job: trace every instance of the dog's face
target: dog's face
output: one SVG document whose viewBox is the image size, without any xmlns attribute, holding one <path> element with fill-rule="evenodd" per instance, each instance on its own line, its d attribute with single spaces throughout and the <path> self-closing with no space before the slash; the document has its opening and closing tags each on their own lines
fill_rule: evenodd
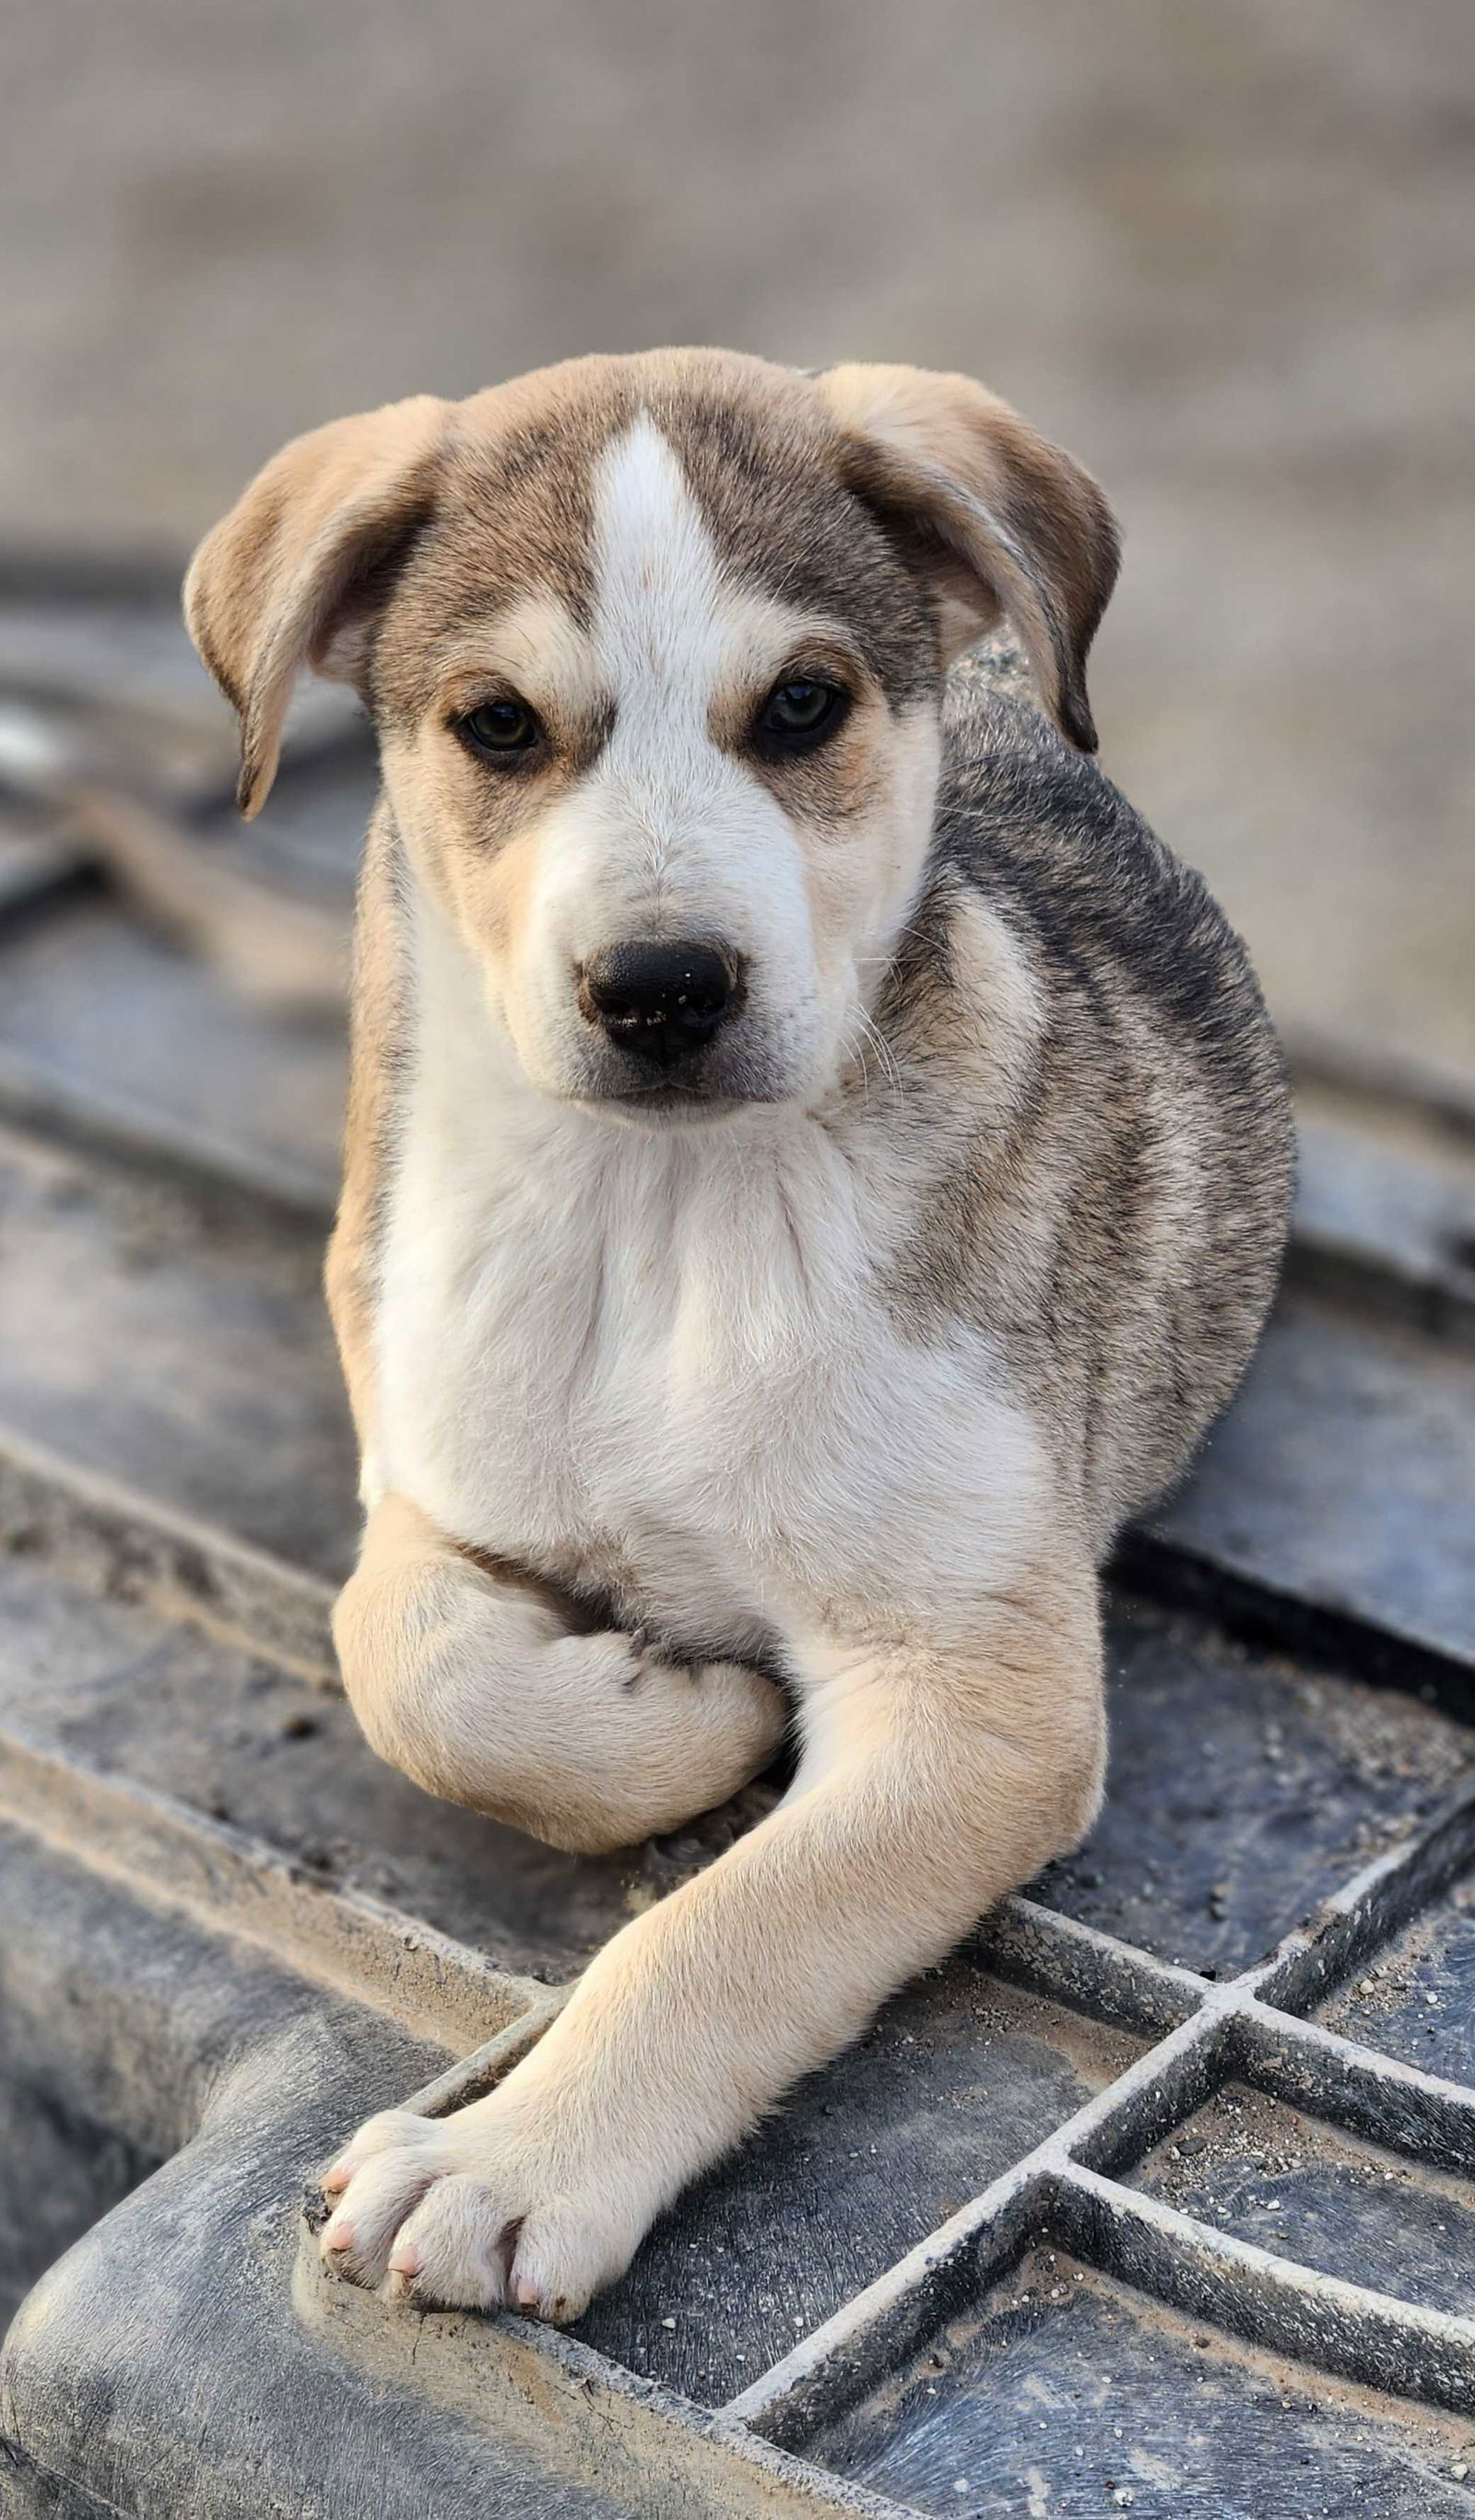
<svg viewBox="0 0 1475 2520">
<path fill-rule="evenodd" d="M 374 672 L 386 779 L 405 844 L 480 964 L 488 1000 L 533 1084 L 554 1095 L 656 1115 L 700 1115 L 745 1101 L 809 1097 L 821 1090 L 855 1033 L 866 976 L 882 966 L 916 882 L 936 776 L 940 652 L 932 612 L 877 525 L 785 417 L 779 395 L 728 407 L 708 396 L 668 397 L 655 413 L 610 394 L 552 431 L 529 465 L 519 436 L 465 459 L 466 490 L 443 495 L 384 614 Z"/>
<path fill-rule="evenodd" d="M 251 810 L 269 786 L 290 681 L 304 658 L 357 682 L 378 722 L 387 793 L 410 863 L 476 964 L 489 1012 L 534 1088 L 650 1125 L 708 1117 L 746 1102 L 817 1101 L 861 1046 L 871 1005 L 916 893 L 932 827 L 943 676 L 950 656 L 1007 613 L 1027 648 L 1045 702 L 1076 742 L 1092 742 L 1082 666 L 1116 562 L 1111 523 L 1094 484 L 976 385 L 906 370 L 841 369 L 813 380 L 725 353 L 671 352 L 571 363 L 448 407 L 425 398 L 324 430 L 288 448 L 201 550 L 187 598 L 196 640 L 244 718 L 243 803 Z"/>
</svg>

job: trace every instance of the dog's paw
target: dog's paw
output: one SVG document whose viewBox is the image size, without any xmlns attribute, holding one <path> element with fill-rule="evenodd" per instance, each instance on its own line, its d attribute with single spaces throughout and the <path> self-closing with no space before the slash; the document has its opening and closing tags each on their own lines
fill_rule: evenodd
<svg viewBox="0 0 1475 2520">
<path fill-rule="evenodd" d="M 394 2109 L 369 2119 L 322 2182 L 335 2208 L 320 2236 L 326 2263 L 352 2281 L 425 2308 L 511 2309 L 559 2323 L 577 2318 L 595 2292 L 623 2272 L 649 2219 L 611 2169 L 596 2190 L 510 2115 L 500 2118 L 493 2098 L 440 2122 Z"/>
</svg>

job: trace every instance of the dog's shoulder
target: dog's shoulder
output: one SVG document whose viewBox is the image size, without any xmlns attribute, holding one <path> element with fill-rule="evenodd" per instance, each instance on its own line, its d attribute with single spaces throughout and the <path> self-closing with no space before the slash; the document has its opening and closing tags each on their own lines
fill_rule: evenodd
<svg viewBox="0 0 1475 2520">
<path fill-rule="evenodd" d="M 1199 875 L 1163 842 L 1093 759 L 1066 742 L 1034 703 L 1019 652 L 1000 641 L 968 656 L 950 676 L 944 724 L 944 762 L 932 862 L 932 890 L 977 895 L 1024 938 L 1044 985 L 1096 1000 L 1126 992 L 1181 1037 L 1188 1035 L 1207 1058 L 1262 1072 L 1271 1098 L 1280 1095 L 1278 1054 L 1245 946 Z"/>
<path fill-rule="evenodd" d="M 1010 1325 L 1014 1369 L 1062 1458 L 1082 1458 L 1100 1532 L 1173 1477 L 1241 1372 L 1270 1300 L 1282 1245 L 1291 1173 L 1288 1102 L 1281 1057 L 1243 945 L 1199 876 L 1163 844 L 1100 770 L 1049 725 L 1005 652 L 967 660 L 949 682 L 938 815 L 925 884 L 907 930 L 883 1022 L 908 1088 L 897 1142 L 927 1128 L 937 1144 L 936 1177 L 896 1282 L 911 1318 L 952 1313 Z"/>
</svg>

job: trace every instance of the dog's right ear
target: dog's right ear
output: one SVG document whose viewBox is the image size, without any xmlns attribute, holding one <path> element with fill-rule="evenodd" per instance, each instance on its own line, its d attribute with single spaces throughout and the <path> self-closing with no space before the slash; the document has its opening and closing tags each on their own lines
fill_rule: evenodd
<svg viewBox="0 0 1475 2520">
<path fill-rule="evenodd" d="M 1120 550 L 1113 519 L 1099 487 L 1071 457 L 1040 436 L 1005 403 L 968 377 L 905 367 L 854 365 L 823 371 L 813 382 L 839 428 L 842 477 L 891 528 L 933 586 L 950 659 L 1006 616 L 1026 651 L 1043 704 L 1071 743 L 1090 752 L 1097 743 L 1084 678 L 1088 652 L 1116 577 Z"/>
<path fill-rule="evenodd" d="M 407 544 L 429 508 L 449 405 L 434 396 L 419 396 L 327 426 L 291 441 L 270 463 L 197 551 L 184 585 L 185 615 L 191 635 L 206 665 L 238 712 L 241 725 L 240 808 L 248 819 L 264 804 L 276 774 L 283 724 L 295 676 L 306 663 L 338 678 L 353 679 L 354 657 L 346 630 L 366 619 L 382 596 L 387 567 Z"/>
</svg>

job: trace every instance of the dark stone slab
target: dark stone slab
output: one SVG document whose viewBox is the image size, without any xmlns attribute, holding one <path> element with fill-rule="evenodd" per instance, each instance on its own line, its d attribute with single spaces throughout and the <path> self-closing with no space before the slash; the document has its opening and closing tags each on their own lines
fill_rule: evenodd
<svg viewBox="0 0 1475 2520">
<path fill-rule="evenodd" d="M 1243 2087 L 1231 2085 L 1216 2095 L 1144 2161 L 1131 2183 L 1260 2248 L 1377 2291 L 1395 2287 L 1401 2299 L 1466 2318 L 1475 2310 L 1475 2183 L 1363 2142 Z"/>
<path fill-rule="evenodd" d="M 365 1890 L 484 1953 L 506 1967 L 564 1980 L 628 1917 L 641 1874 L 641 1857 L 580 1861 L 425 1793 L 371 1753 L 344 1699 L 237 1648 L 182 1628 L 147 1602 L 99 1598 L 43 1555 L 0 1553 L 0 1757 L 6 1724 L 20 1724 L 25 1735 L 143 1786 L 157 1788 L 295 1860 L 323 1886 Z"/>
<path fill-rule="evenodd" d="M 886 2391 L 858 2408 L 807 2453 L 920 2511 L 967 2520 L 1092 2520 L 1126 2509 L 1138 2520 L 1464 2520 L 1471 2497 L 1450 2474 L 1469 2437 L 1453 2419 L 1440 2419 L 1318 2377 L 1313 2389 L 1303 2368 L 1240 2349 L 1050 2249 L 1038 2250 L 971 2315 L 953 2322 Z"/>
<path fill-rule="evenodd" d="M 1296 1223 L 1298 1269 L 1326 1279 L 1434 1329 L 1469 1337 L 1475 1314 L 1475 1147 L 1466 1136 L 1401 1114 L 1402 1126 L 1362 1107 L 1355 1115 L 1302 1117 Z"/>
<path fill-rule="evenodd" d="M 22 2053 L 14 2019 L 7 2020 L 6 2071 L 0 2094 L 0 2336 L 31 2288 L 57 2259 L 159 2165 L 157 2157 L 126 2141 L 115 2130 L 75 2107 L 58 2089 L 50 2042 L 37 2069 Z"/>
<path fill-rule="evenodd" d="M 1475 2085 L 1475 1882 L 1466 1877 L 1376 1958 L 1322 2007 L 1320 2015 L 1332 2029 L 1432 2074 Z M 1475 2313 L 1474 2289 L 1469 2307 Z"/>
<path fill-rule="evenodd" d="M 423 2520 L 427 2511 L 492 2520 L 629 2520 L 629 2504 L 438 2407 L 334 2354 L 292 2316 L 290 2287 L 301 2184 L 345 2123 L 416 2087 L 444 2057 L 351 2005 L 331 2005 L 246 1951 L 224 1969 L 213 1938 L 125 1900 L 86 1870 L 30 1850 L 18 1868 L 0 1831 L 0 1891 L 24 1924 L 23 1955 L 0 1949 L 0 1988 L 9 2021 L 25 2018 L 38 2045 L 49 2021 L 55 2056 L 116 2123 L 173 2131 L 183 2147 L 44 2274 L 9 2331 L 0 2369 L 0 2506 L 32 2520 L 95 2511 L 141 2520 L 262 2520 L 263 2513 L 353 2520 Z M 46 2155 L 10 2155 L 7 2173 L 25 2181 L 45 2175 Z"/>
<path fill-rule="evenodd" d="M 352 1440 L 321 1290 L 321 1238 L 317 1229 L 257 1212 L 241 1200 L 213 1204 L 163 1179 L 146 1177 L 0 1126 L 0 1418 L 37 1441 L 270 1550 L 335 1574 L 350 1564 L 358 1527 Z"/>
<path fill-rule="evenodd" d="M 1317 1673 L 1217 1637 L 1184 1617 L 1125 1603 L 1109 1627 L 1111 1753 L 1105 1809 L 1085 1848 L 1044 1873 L 1031 1895 L 1166 1958 L 1223 1977 L 1251 1965 L 1366 1860 L 1407 1834 L 1467 1770 L 1475 1739 L 1449 1717 L 1398 1691 Z"/>
<path fill-rule="evenodd" d="M 1475 1356 L 1389 1322 L 1373 1326 L 1326 1301 L 1293 1290 L 1285 1293 L 1238 1399 L 1215 1432 L 1193 1484 L 1152 1526 L 1161 1536 L 1229 1571 L 1362 1620 L 1382 1623 L 1414 1642 L 1451 1656 L 1475 1659 L 1475 1551 L 1470 1547 L 1471 1499 L 1475 1494 Z"/>
<path fill-rule="evenodd" d="M 61 896 L 24 920 L 0 927 L 0 1107 L 81 1133 L 104 1135 L 166 1162 L 173 1159 L 256 1187 L 324 1218 L 334 1200 L 346 1067 L 339 1022 L 289 1022 L 230 994 L 202 963 L 162 940 L 109 896 L 95 892 Z"/>
</svg>

